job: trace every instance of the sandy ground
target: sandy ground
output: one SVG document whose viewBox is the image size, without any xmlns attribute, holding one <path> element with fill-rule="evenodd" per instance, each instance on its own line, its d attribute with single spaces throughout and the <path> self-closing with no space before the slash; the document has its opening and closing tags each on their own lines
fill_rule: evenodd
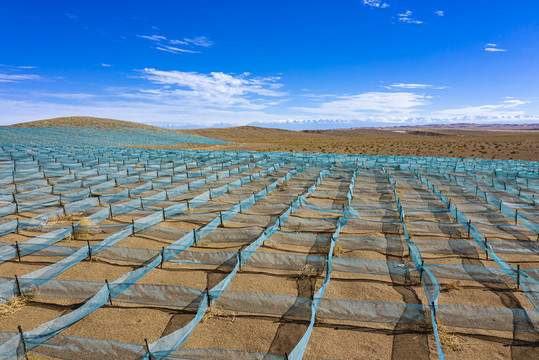
<svg viewBox="0 0 539 360">
<path fill-rule="evenodd" d="M 492 159 L 505 159 L 538 161 L 539 131 L 535 130 L 424 130 L 405 131 L 362 129 L 295 131 L 244 126 L 231 128 L 216 128 L 180 130 L 188 134 L 220 139 L 235 142 L 229 145 L 194 146 L 217 150 L 260 151 L 282 151 L 380 155 L 462 157 Z M 181 149 L 187 145 L 178 145 Z"/>
<path fill-rule="evenodd" d="M 433 330 L 402 324 L 317 319 L 305 352 L 304 359 L 437 359 Z M 292 351 L 307 329 L 309 319 L 280 314 L 269 315 L 246 309 L 243 311 L 216 311 L 198 324 L 181 349 L 223 348 L 282 356 Z M 186 325 L 194 316 L 194 307 L 140 305 L 113 300 L 67 329 L 61 334 L 142 345 L 145 338 L 154 341 Z M 250 208 L 230 219 L 212 235 L 189 250 L 206 253 L 236 252 L 250 244 L 257 232 L 274 222 L 287 204 L 313 184 L 322 168 L 312 167 L 283 184 Z M 358 212 L 360 218 L 351 218 L 341 232 L 341 236 L 371 236 L 403 238 L 403 226 L 399 219 L 391 187 L 380 173 L 366 170 L 357 178 L 351 206 Z M 421 183 L 410 181 L 410 173 L 390 171 L 390 175 L 399 181 L 397 192 L 405 211 L 410 214 L 405 223 L 414 238 L 440 241 L 457 240 L 469 241 L 465 227 L 455 221 L 438 198 Z M 443 347 L 447 359 L 537 359 L 538 335 L 466 328 L 444 328 Z M 212 200 L 195 210 L 171 217 L 156 226 L 177 232 L 149 229 L 120 241 L 117 247 L 159 250 L 183 235 L 182 231 L 197 229 L 253 192 L 259 191 L 290 169 L 285 168 Z M 422 284 L 415 279 L 383 275 L 334 271 L 323 298 L 359 301 L 426 304 L 427 300 Z M 338 214 L 318 211 L 303 205 L 282 226 L 283 231 L 275 234 L 257 251 L 285 256 L 289 254 L 326 256 L 325 242 L 335 230 Z M 308 299 L 322 286 L 325 274 L 280 269 L 244 267 L 234 278 L 227 290 L 272 294 Z M 463 305 L 533 309 L 524 293 L 511 284 L 461 280 L 457 285 L 454 279 L 440 279 L 441 289 L 439 303 L 445 305 Z M 232 268 L 226 264 L 209 265 L 169 263 L 146 274 L 138 283 L 183 286 L 203 291 L 225 278 Z M 15 313 L 0 316 L 0 330 L 15 332 L 19 324 L 25 331 L 74 310 L 86 300 L 38 296 L 40 292 Z M 93 261 L 85 260 L 62 273 L 56 279 L 101 282 L 114 279 L 140 266 L 137 262 L 110 260 L 97 255 Z M 326 177 L 308 200 L 322 208 L 339 209 L 345 203 L 351 169 L 337 169 L 345 172 Z M 0 264 L 0 276 L 23 275 L 56 262 L 62 258 L 29 255 Z M 497 266 L 480 252 L 472 255 L 424 253 L 425 264 Z M 402 251 L 393 252 L 343 249 L 337 256 L 361 260 L 395 261 L 412 264 L 404 241 Z M 448 185 L 442 189 L 463 209 L 496 211 L 478 197 L 458 197 Z M 107 219 L 103 224 L 127 224 L 151 213 L 146 209 L 133 211 Z M 288 230 L 306 238 L 319 235 L 320 239 L 311 246 L 281 243 Z M 205 190 L 233 180 L 231 177 L 153 206 L 156 210 L 167 204 L 192 198 Z M 538 256 L 503 255 L 506 261 L 534 268 L 539 264 Z M 84 248 L 87 239 L 95 243 L 107 235 L 99 234 L 88 238 L 61 241 L 57 244 Z M 5 242 L 23 241 L 39 233 L 21 232 L 0 237 Z M 231 229 L 249 229 L 224 242 L 217 234 Z M 515 240 L 515 236 L 491 228 L 493 238 Z M 497 216 L 495 222 L 512 220 Z M 145 197 L 157 191 L 149 191 L 139 195 Z M 524 237 L 529 233 L 519 225 Z M 31 353 L 31 358 L 46 358 Z M 23 218 L 36 214 L 18 214 Z"/>
</svg>

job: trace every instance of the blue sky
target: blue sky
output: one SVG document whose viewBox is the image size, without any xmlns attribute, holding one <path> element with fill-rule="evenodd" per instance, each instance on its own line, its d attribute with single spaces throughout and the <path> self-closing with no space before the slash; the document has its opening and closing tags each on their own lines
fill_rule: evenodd
<svg viewBox="0 0 539 360">
<path fill-rule="evenodd" d="M 461 122 L 539 122 L 539 1 L 470 1 L 448 0 L 417 1 L 391 0 L 279 1 L 151 1 L 110 2 L 97 0 L 91 2 L 51 1 L 0 2 L 0 125 L 59 116 L 86 115 L 173 126 L 209 126 L 219 122 L 239 125 L 256 121 L 267 122 L 322 119 L 355 120 L 371 125 Z"/>
</svg>

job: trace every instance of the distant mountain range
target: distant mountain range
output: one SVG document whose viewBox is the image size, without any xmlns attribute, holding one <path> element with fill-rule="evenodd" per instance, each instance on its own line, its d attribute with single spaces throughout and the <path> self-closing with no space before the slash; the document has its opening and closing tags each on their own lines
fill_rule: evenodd
<svg viewBox="0 0 539 360">
<path fill-rule="evenodd" d="M 415 118 L 402 122 L 387 122 L 382 124 L 377 120 L 331 120 L 327 119 L 311 120 L 287 120 L 271 122 L 252 122 L 245 125 L 250 126 L 300 131 L 309 130 L 345 129 L 356 128 L 371 128 L 387 130 L 400 130 L 424 128 L 447 129 L 492 129 L 509 130 L 513 129 L 518 130 L 539 130 L 539 117 L 526 117 L 511 119 L 503 119 L 480 117 L 474 117 L 473 119 L 461 118 L 446 119 L 442 124 L 440 119 L 422 118 Z M 238 124 L 226 123 L 216 123 L 210 126 L 202 126 L 194 124 L 173 124 L 151 123 L 153 125 L 165 128 L 178 129 L 218 128 L 239 126 Z"/>
</svg>

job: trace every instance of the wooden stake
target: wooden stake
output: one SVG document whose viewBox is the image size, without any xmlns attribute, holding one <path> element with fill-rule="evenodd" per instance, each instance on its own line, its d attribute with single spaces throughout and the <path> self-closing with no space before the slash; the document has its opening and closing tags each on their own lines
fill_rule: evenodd
<svg viewBox="0 0 539 360">
<path fill-rule="evenodd" d="M 21 325 L 18 325 L 18 330 L 21 338 L 21 342 L 22 344 L 25 357 L 26 360 L 28 360 L 27 348 L 26 345 L 22 329 Z"/>
<path fill-rule="evenodd" d="M 108 296 L 111 307 L 112 305 L 112 300 L 111 295 L 110 286 L 107 279 L 105 279 L 105 283 L 106 281 L 107 288 L 109 292 L 109 296 Z"/>
<path fill-rule="evenodd" d="M 91 263 L 92 259 L 92 252 L 89 240 L 87 240 L 88 252 L 89 260 Z"/>
<path fill-rule="evenodd" d="M 15 273 L 14 277 L 15 275 L 15 282 L 18 293 L 18 296 L 22 296 L 23 294 L 22 290 L 21 289 L 19 280 L 17 275 Z"/>
<path fill-rule="evenodd" d="M 21 255 L 19 245 L 17 240 L 15 243 L 16 252 L 18 259 L 19 262 L 21 262 Z"/>
<path fill-rule="evenodd" d="M 520 290 L 520 264 L 517 264 L 517 285 Z"/>
<path fill-rule="evenodd" d="M 161 261 L 160 265 L 161 269 L 163 269 L 164 257 L 164 249 L 166 248 L 162 247 L 161 254 Z"/>
</svg>

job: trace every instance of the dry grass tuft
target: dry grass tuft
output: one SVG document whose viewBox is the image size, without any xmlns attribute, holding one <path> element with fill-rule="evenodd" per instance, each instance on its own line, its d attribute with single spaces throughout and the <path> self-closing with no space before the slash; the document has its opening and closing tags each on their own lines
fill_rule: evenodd
<svg viewBox="0 0 539 360">
<path fill-rule="evenodd" d="M 333 248 L 333 252 L 332 256 L 335 257 L 342 257 L 346 252 L 346 251 L 342 246 L 340 243 L 335 243 L 334 247 Z M 326 247 L 318 248 L 318 253 L 323 254 L 321 255 L 326 255 L 329 253 L 330 247 L 331 246 L 324 246 Z"/>
<path fill-rule="evenodd" d="M 215 317 L 225 319 L 231 322 L 232 323 L 235 321 L 236 317 L 236 313 L 232 311 L 222 310 L 224 309 L 219 308 L 214 304 L 213 306 L 209 307 L 200 322 L 203 323 Z"/>
<path fill-rule="evenodd" d="M 443 285 L 443 291 L 447 292 L 455 290 L 461 290 L 460 281 L 457 280 L 447 284 Z"/>
<path fill-rule="evenodd" d="M 92 220 L 87 217 L 82 217 L 80 220 L 79 225 L 84 226 L 88 226 L 95 225 Z"/>
<path fill-rule="evenodd" d="M 298 278 L 302 279 L 307 278 L 314 278 L 319 276 L 319 272 L 313 265 L 307 264 L 306 264 L 302 269 L 299 275 L 298 274 Z"/>
<path fill-rule="evenodd" d="M 446 326 L 437 323 L 438 334 L 440 339 L 441 344 L 444 349 L 448 349 L 452 351 L 461 351 L 462 347 L 460 339 L 455 335 L 448 330 Z M 433 332 L 433 327 L 431 323 L 421 324 L 411 326 L 415 331 L 424 332 Z"/>
<path fill-rule="evenodd" d="M 33 288 L 26 293 L 22 295 L 14 296 L 4 303 L 0 305 L 0 317 L 5 317 L 17 312 L 35 297 L 37 293 L 37 288 Z"/>
<path fill-rule="evenodd" d="M 331 256 L 338 257 L 342 257 L 345 253 L 346 252 L 340 243 L 335 243 L 333 250 L 333 255 Z"/>
<path fill-rule="evenodd" d="M 75 212 L 77 213 L 70 213 L 66 214 L 54 215 L 50 216 L 48 220 L 41 225 L 54 225 L 58 224 L 62 222 L 71 221 L 78 221 L 81 214 L 80 212 Z"/>
<path fill-rule="evenodd" d="M 74 235 L 77 239 L 84 238 L 92 234 L 96 234 L 96 229 L 89 228 L 85 228 L 77 227 Z M 92 220 L 87 217 L 82 217 L 79 222 L 80 227 L 81 226 L 91 226 L 95 225 L 92 221 Z"/>
<path fill-rule="evenodd" d="M 448 331 L 446 327 L 442 325 L 438 324 L 437 325 L 439 338 L 441 343 L 444 348 L 449 349 L 452 351 L 460 351 L 462 350 L 462 346 L 458 337 L 452 333 Z"/>
</svg>

